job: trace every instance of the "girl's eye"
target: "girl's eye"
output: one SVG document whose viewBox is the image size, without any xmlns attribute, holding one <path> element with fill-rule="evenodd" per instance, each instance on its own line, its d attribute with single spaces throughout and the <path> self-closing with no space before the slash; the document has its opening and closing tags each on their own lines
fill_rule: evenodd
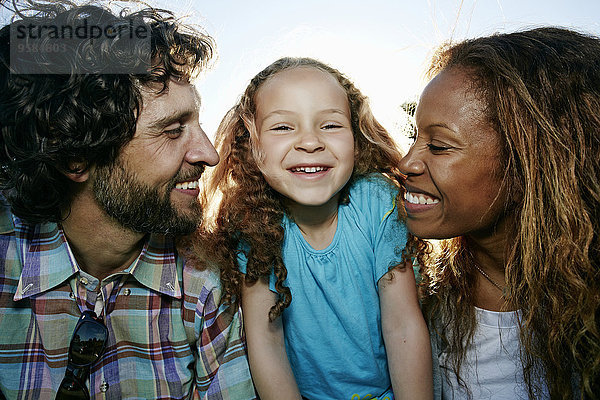
<svg viewBox="0 0 600 400">
<path fill-rule="evenodd" d="M 184 128 L 187 126 L 185 125 L 179 125 L 177 128 L 165 131 L 164 132 L 169 138 L 174 139 L 178 138 L 183 132 Z"/>
<path fill-rule="evenodd" d="M 292 129 L 292 128 L 286 125 L 278 125 L 271 129 L 271 130 L 276 131 L 288 131 Z"/>
<path fill-rule="evenodd" d="M 452 147 L 448 146 L 438 146 L 431 143 L 428 143 L 427 146 L 431 152 L 435 153 L 438 152 L 438 153 L 441 152 L 448 150 Z"/>
<path fill-rule="evenodd" d="M 343 127 L 342 125 L 333 123 L 330 123 L 323 126 L 322 129 L 338 129 Z"/>
</svg>

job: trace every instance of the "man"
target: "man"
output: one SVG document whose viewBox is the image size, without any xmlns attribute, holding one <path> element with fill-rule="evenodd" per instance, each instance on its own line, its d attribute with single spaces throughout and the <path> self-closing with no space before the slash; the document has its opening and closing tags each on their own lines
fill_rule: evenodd
<svg viewBox="0 0 600 400">
<path fill-rule="evenodd" d="M 52 3 L 25 13 L 0 31 L 0 178 L 2 189 L 0 220 L 0 399 L 104 398 L 109 399 L 176 399 L 192 397 L 239 400 L 255 398 L 243 345 L 240 314 L 220 301 L 219 273 L 177 252 L 174 237 L 194 232 L 202 213 L 198 204 L 199 180 L 205 167 L 217 164 L 218 155 L 198 123 L 199 98 L 190 81 L 212 55 L 212 39 L 179 24 L 169 12 L 147 9 L 131 14 L 115 14 L 101 7 Z"/>
</svg>

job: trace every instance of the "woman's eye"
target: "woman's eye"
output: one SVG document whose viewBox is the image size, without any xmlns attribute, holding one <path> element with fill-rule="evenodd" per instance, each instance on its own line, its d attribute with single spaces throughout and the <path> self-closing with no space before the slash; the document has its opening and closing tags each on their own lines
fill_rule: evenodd
<svg viewBox="0 0 600 400">
<path fill-rule="evenodd" d="M 169 138 L 174 139 L 179 137 L 183 132 L 186 126 L 184 125 L 179 125 L 177 128 L 164 131 L 164 132 Z"/>
<path fill-rule="evenodd" d="M 448 146 L 441 146 L 435 145 L 431 143 L 428 143 L 427 146 L 431 152 L 442 152 L 450 149 L 452 147 Z"/>
</svg>

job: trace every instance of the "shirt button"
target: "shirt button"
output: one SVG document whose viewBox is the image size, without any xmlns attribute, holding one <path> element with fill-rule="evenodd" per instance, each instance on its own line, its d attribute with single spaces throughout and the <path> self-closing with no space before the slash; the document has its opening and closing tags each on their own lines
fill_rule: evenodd
<svg viewBox="0 0 600 400">
<path fill-rule="evenodd" d="M 89 283 L 87 278 L 83 277 L 80 280 L 80 281 L 83 285 L 87 285 Z"/>
<path fill-rule="evenodd" d="M 71 299 L 75 299 L 75 296 L 73 292 L 71 292 L 70 291 L 69 296 Z"/>
<path fill-rule="evenodd" d="M 107 382 L 103 381 L 102 381 L 99 387 L 100 391 L 102 392 L 106 392 L 108 390 L 109 384 Z"/>
<path fill-rule="evenodd" d="M 125 296 L 129 296 L 131 294 L 131 290 L 129 288 L 125 288 L 123 293 Z"/>
</svg>

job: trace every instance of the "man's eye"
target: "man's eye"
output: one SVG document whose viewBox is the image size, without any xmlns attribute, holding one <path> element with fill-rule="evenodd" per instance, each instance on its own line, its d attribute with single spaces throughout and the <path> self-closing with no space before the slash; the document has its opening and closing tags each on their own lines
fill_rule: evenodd
<svg viewBox="0 0 600 400">
<path fill-rule="evenodd" d="M 185 127 L 185 125 L 181 125 L 177 127 L 177 128 L 165 131 L 164 132 L 168 137 L 174 139 L 179 137 L 182 133 Z"/>
</svg>

